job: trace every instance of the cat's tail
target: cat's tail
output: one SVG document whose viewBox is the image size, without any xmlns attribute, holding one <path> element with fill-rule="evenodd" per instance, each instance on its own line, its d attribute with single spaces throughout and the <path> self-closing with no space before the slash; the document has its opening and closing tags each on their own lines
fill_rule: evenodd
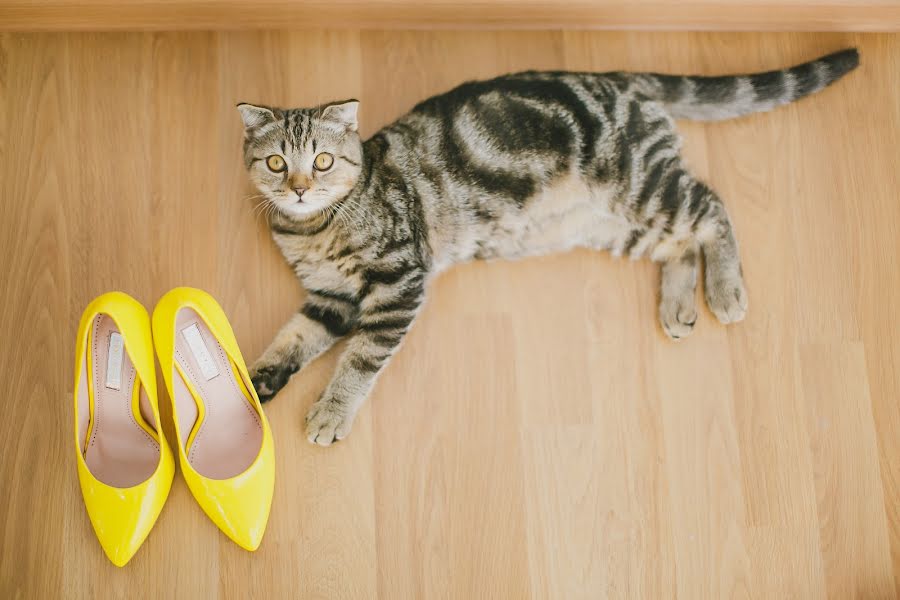
<svg viewBox="0 0 900 600">
<path fill-rule="evenodd" d="M 758 112 L 764 112 L 822 90 L 858 66 L 860 57 L 856 48 L 850 48 L 827 55 L 810 62 L 785 69 L 755 74 L 724 76 L 682 76 L 648 73 L 633 73 L 633 85 L 641 94 L 664 103 L 672 116 L 678 118 L 707 121 L 723 120 Z"/>
</svg>

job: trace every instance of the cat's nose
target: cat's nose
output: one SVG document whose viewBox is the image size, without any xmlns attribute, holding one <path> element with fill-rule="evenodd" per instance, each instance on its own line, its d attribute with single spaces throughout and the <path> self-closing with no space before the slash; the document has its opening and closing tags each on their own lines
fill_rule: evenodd
<svg viewBox="0 0 900 600">
<path fill-rule="evenodd" d="M 292 189 L 294 190 L 297 195 L 299 200 L 303 200 L 302 199 L 303 194 L 307 191 L 307 188 L 303 187 L 296 187 Z"/>
</svg>

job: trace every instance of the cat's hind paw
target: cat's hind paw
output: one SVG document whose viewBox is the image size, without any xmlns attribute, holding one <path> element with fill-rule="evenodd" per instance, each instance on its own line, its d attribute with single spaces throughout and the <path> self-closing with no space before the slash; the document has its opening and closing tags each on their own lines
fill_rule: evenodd
<svg viewBox="0 0 900 600">
<path fill-rule="evenodd" d="M 676 298 L 667 298 L 662 300 L 659 307 L 659 315 L 661 324 L 664 331 L 668 337 L 676 341 L 685 337 L 691 334 L 697 319 L 697 314 L 692 297 L 691 295 L 685 303 Z"/>
<path fill-rule="evenodd" d="M 706 288 L 706 298 L 709 307 L 721 323 L 726 324 L 739 322 L 745 318 L 748 307 L 748 296 L 742 280 L 737 277 L 708 281 Z"/>
</svg>

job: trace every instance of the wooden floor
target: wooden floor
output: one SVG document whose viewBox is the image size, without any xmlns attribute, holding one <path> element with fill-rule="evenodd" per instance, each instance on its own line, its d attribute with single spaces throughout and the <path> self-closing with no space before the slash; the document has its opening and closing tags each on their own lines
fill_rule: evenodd
<svg viewBox="0 0 900 600">
<path fill-rule="evenodd" d="M 304 32 L 279 33 L 0 35 L 0 381 L 4 386 L 0 424 L 0 598 L 685 598 L 894 598 L 900 588 L 900 35 Z M 323 450 L 304 441 L 302 416 L 329 378 L 337 354 L 328 354 L 295 379 L 266 410 L 276 435 L 277 481 L 271 521 L 260 551 L 250 555 L 226 539 L 202 513 L 179 476 L 158 524 L 131 564 L 119 571 L 102 554 L 83 507 L 75 472 L 71 396 L 74 333 L 80 313 L 91 297 L 114 288 L 130 293 L 149 307 L 170 287 L 187 284 L 210 290 L 226 308 L 248 361 L 254 358 L 301 301 L 302 292 L 254 213 L 241 163 L 238 100 L 304 106 L 332 98 L 359 97 L 367 135 L 425 97 L 464 80 L 524 68 L 634 69 L 715 73 L 780 67 L 850 45 L 861 47 L 862 68 L 819 96 L 768 114 L 722 124 L 683 124 L 689 161 L 726 199 L 741 245 L 751 305 L 747 321 L 725 329 L 704 307 L 693 337 L 676 345 L 665 339 L 656 321 L 657 268 L 586 251 L 516 263 L 470 264 L 438 279 L 423 315 L 344 442 Z"/>
</svg>

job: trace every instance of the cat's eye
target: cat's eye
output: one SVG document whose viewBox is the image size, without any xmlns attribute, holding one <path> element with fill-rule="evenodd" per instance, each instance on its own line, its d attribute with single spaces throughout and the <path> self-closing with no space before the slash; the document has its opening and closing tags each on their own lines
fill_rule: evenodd
<svg viewBox="0 0 900 600">
<path fill-rule="evenodd" d="M 286 164 L 283 158 L 279 155 L 271 155 L 266 158 L 266 164 L 269 169 L 274 172 L 283 172 L 286 168 Z"/>
<path fill-rule="evenodd" d="M 334 157 L 330 154 L 325 152 L 319 154 L 315 157 L 314 164 L 315 168 L 320 171 L 328 170 L 332 166 L 334 161 Z"/>
</svg>

